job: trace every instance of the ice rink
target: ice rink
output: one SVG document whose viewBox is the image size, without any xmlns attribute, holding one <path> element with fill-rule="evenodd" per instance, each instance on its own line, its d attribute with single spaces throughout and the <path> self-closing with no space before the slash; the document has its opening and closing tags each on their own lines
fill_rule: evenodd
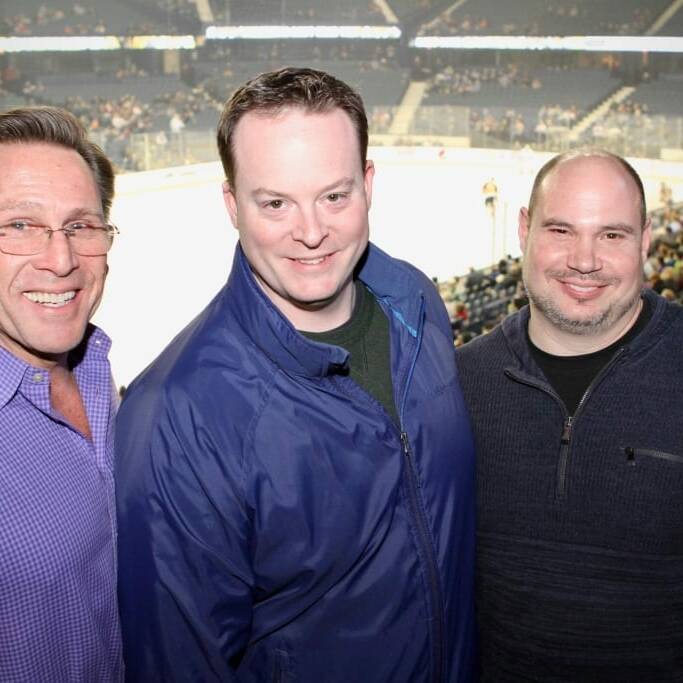
<svg viewBox="0 0 683 683">
<path fill-rule="evenodd" d="M 112 219 L 121 230 L 109 257 L 110 269 L 104 300 L 94 319 L 113 339 L 111 359 L 116 384 L 126 385 L 159 354 L 168 342 L 199 312 L 224 283 L 229 272 L 237 237 L 224 208 L 221 191 L 222 171 L 218 163 L 128 175 L 118 178 Z M 392 255 L 410 261 L 430 276 L 442 280 L 467 271 L 470 266 L 484 267 L 508 253 L 519 254 L 516 231 L 518 209 L 527 202 L 534 175 L 549 155 L 534 152 L 424 148 L 374 148 L 369 155 L 377 166 L 370 223 L 372 241 Z M 655 208 L 661 179 L 672 185 L 676 199 L 683 196 L 683 165 L 646 160 L 632 160 L 645 182 L 649 206 Z M 493 177 L 500 191 L 495 223 L 484 208 L 482 185 Z"/>
</svg>

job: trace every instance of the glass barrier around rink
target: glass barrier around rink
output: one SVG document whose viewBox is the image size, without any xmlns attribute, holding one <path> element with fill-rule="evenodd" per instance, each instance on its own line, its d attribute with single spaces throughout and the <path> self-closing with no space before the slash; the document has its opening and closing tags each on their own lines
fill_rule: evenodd
<svg viewBox="0 0 683 683">
<path fill-rule="evenodd" d="M 609 113 L 578 134 L 573 128 L 581 121 L 581 113 L 572 121 L 563 120 L 562 112 L 535 111 L 517 112 L 502 107 L 490 110 L 456 106 L 421 106 L 409 116 L 398 107 L 369 107 L 368 112 L 371 145 L 430 146 L 517 149 L 528 146 L 537 151 L 558 152 L 585 145 L 598 146 L 625 156 L 683 161 L 683 117 L 650 116 L 643 114 Z M 185 130 L 181 132 L 160 131 L 123 136 L 110 132 L 94 136 L 119 169 L 133 171 L 149 170 L 218 160 L 214 130 Z"/>
</svg>

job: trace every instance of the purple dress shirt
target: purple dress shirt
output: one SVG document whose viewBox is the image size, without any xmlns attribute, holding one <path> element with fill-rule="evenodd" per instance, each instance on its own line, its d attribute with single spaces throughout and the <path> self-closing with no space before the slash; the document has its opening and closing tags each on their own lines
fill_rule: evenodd
<svg viewBox="0 0 683 683">
<path fill-rule="evenodd" d="M 65 422 L 50 406 L 48 371 L 31 366 L 0 347 L 0 680 L 4 683 L 92 683 L 120 681 L 123 677 L 116 593 L 115 512 L 113 474 L 113 418 L 118 404 L 107 356 L 111 343 L 104 333 L 90 325 L 81 357 L 74 369 L 92 431 L 92 442 Z"/>
</svg>

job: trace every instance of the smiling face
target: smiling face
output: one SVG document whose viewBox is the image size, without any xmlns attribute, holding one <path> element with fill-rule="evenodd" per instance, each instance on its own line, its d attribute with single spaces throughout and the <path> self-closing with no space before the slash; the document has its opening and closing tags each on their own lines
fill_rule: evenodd
<svg viewBox="0 0 683 683">
<path fill-rule="evenodd" d="M 21 256 L 0 253 L 0 345 L 18 357 L 36 366 L 48 368 L 65 359 L 67 353 L 79 344 L 83 337 L 87 323 L 100 302 L 107 270 L 106 256 L 81 256 L 74 253 L 64 232 L 52 233 L 45 251 L 35 255 Z M 0 224 L 19 219 L 57 229 L 77 219 L 87 219 L 99 223 L 104 222 L 101 200 L 93 175 L 84 160 L 74 151 L 57 145 L 37 143 L 0 144 Z"/>
<path fill-rule="evenodd" d="M 234 226 L 238 229 L 242 248 L 258 282 L 273 303 L 298 330 L 325 331 L 341 325 L 350 318 L 353 304 L 353 272 L 368 243 L 368 218 L 374 169 L 371 161 L 362 169 L 356 131 L 348 115 L 339 108 L 323 113 L 311 113 L 299 108 L 288 108 L 277 114 L 250 112 L 242 117 L 236 127 L 233 143 L 236 170 L 235 187 L 224 186 L 226 205 Z"/>
<path fill-rule="evenodd" d="M 650 240 L 650 225 L 642 226 L 640 201 L 635 182 L 617 162 L 611 159 L 594 156 L 574 158 L 559 165 L 544 179 L 532 217 L 524 209 L 520 212 L 519 231 L 520 243 L 524 253 L 523 276 L 531 304 L 529 331 L 532 341 L 542 349 L 560 355 L 586 353 L 606 347 L 625 333 L 635 321 L 641 306 L 640 293 L 643 280 L 642 270 Z"/>
</svg>

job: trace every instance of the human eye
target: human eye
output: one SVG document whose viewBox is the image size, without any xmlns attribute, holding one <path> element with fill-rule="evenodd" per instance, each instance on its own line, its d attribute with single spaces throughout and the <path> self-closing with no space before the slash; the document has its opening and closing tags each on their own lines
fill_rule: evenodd
<svg viewBox="0 0 683 683">
<path fill-rule="evenodd" d="M 604 234 L 605 239 L 609 241 L 617 241 L 625 238 L 624 233 L 617 231 L 609 231 Z"/>
<path fill-rule="evenodd" d="M 332 192 L 327 195 L 327 201 L 331 203 L 340 203 L 348 197 L 348 192 Z"/>
<path fill-rule="evenodd" d="M 22 220 L 14 220 L 4 223 L 0 228 L 0 234 L 7 236 L 16 236 L 32 232 L 32 227 L 34 230 L 36 226 L 32 226 L 28 221 Z"/>
<path fill-rule="evenodd" d="M 99 234 L 102 230 L 106 230 L 105 227 L 85 221 L 75 221 L 66 225 L 64 229 L 69 235 L 84 239 L 91 238 Z"/>
<path fill-rule="evenodd" d="M 262 207 L 265 209 L 277 211 L 282 209 L 284 206 L 284 200 L 280 199 L 272 199 L 262 203 Z"/>
<path fill-rule="evenodd" d="M 87 239 L 87 238 L 97 234 L 97 227 L 85 221 L 75 221 L 64 226 L 64 232 L 71 236 L 80 239 Z"/>
</svg>

